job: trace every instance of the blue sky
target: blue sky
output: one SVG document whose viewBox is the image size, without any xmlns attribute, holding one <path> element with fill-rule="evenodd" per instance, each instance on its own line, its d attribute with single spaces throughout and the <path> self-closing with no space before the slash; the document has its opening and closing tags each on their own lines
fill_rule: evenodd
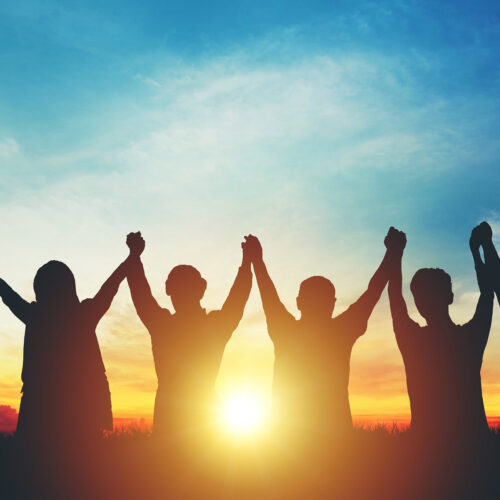
<svg viewBox="0 0 500 500">
<path fill-rule="evenodd" d="M 331 276 L 340 294 L 339 307 L 345 307 L 360 294 L 383 254 L 382 239 L 390 224 L 408 231 L 408 243 L 405 272 L 407 280 L 419 266 L 441 266 L 454 277 L 457 303 L 454 314 L 463 322 L 473 311 L 476 288 L 466 241 L 473 225 L 486 218 L 500 234 L 499 173 L 500 7 L 493 2 L 157 2 L 1 2 L 0 7 L 0 202 L 6 242 L 0 250 L 2 275 L 29 298 L 32 278 L 38 266 L 50 258 L 64 259 L 74 268 L 82 297 L 92 293 L 125 252 L 122 239 L 129 230 L 142 229 L 149 244 L 145 260 L 154 290 L 162 299 L 162 282 L 171 267 L 182 261 L 197 264 L 208 279 L 207 307 L 217 307 L 228 289 L 239 260 L 239 238 L 249 232 L 260 235 L 282 298 L 292 310 L 299 281 L 311 274 Z M 154 383 L 147 342 L 130 306 L 127 290 L 122 290 L 100 335 L 112 383 L 132 392 L 124 366 L 139 351 L 148 374 L 144 387 Z M 373 335 L 359 349 L 360 368 L 353 367 L 354 386 L 362 400 L 362 367 L 369 364 L 394 377 L 384 384 L 401 394 L 402 367 L 392 335 L 385 296 L 374 318 Z M 258 299 L 253 291 L 246 321 L 227 355 L 235 358 L 254 349 L 271 361 Z M 4 309 L 0 313 L 9 402 L 13 401 L 18 376 L 22 331 Z M 491 405 L 500 410 L 500 390 L 494 383 L 500 359 L 500 341 L 492 337 L 487 361 Z M 126 325 L 138 335 L 119 333 L 118 325 Z"/>
</svg>

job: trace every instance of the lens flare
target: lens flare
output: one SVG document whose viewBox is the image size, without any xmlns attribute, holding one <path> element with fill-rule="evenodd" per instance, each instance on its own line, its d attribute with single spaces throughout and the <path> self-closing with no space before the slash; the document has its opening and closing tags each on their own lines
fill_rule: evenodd
<svg viewBox="0 0 500 500">
<path fill-rule="evenodd" d="M 224 427 L 233 433 L 240 434 L 247 434 L 255 432 L 262 426 L 264 418 L 264 406 L 263 401 L 251 394 L 239 394 L 231 396 L 224 400 L 222 408 L 222 420 Z"/>
</svg>

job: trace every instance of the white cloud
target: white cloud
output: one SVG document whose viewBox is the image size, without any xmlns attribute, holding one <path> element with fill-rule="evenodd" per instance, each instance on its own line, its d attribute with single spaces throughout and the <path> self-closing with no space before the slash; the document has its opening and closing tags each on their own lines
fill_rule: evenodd
<svg viewBox="0 0 500 500">
<path fill-rule="evenodd" d="M 120 254 L 122 234 L 138 227 L 150 238 L 155 260 L 177 261 L 187 247 L 187 259 L 195 261 L 201 253 L 237 260 L 237 239 L 248 230 L 259 233 L 277 257 L 284 251 L 305 270 L 338 275 L 338 269 L 354 268 L 362 276 L 372 271 L 376 262 L 367 249 L 380 242 L 385 228 L 364 228 L 361 242 L 358 228 L 347 227 L 358 197 L 363 198 L 362 188 L 344 187 L 341 174 L 357 170 L 359 175 L 376 170 L 403 171 L 415 177 L 430 176 L 459 164 L 475 146 L 460 125 L 451 124 L 446 113 L 456 103 L 419 97 L 415 79 L 405 79 L 400 61 L 378 57 L 365 58 L 358 55 L 336 59 L 324 55 L 294 60 L 288 64 L 254 63 L 251 56 L 263 48 L 259 46 L 191 66 L 177 63 L 142 80 L 153 82 L 150 98 L 124 107 L 115 119 L 116 130 L 85 149 L 25 160 L 21 188 L 3 207 L 5 216 L 18 222 L 9 229 L 10 247 L 5 258 L 16 269 L 16 260 L 22 256 L 34 266 L 55 251 L 73 261 L 84 263 L 90 238 L 97 251 L 93 259 L 99 267 L 100 251 L 106 254 L 106 270 L 114 263 L 111 248 Z M 286 287 L 296 287 L 303 273 L 279 272 Z M 40 185 L 25 189 L 26 169 L 40 176 Z M 314 195 L 321 185 L 330 192 L 327 202 Z M 331 249 L 331 237 L 341 229 L 344 235 Z M 127 130 L 126 139 L 117 140 L 122 127 Z M 352 251 L 356 248 L 366 256 L 361 261 Z M 89 288 L 97 286 L 97 279 L 89 278 Z M 224 268 L 211 262 L 209 268 L 215 271 Z M 95 242 L 104 236 L 117 242 Z M 406 201 L 400 198 L 398 208 L 403 209 Z M 384 204 L 377 208 L 383 218 Z M 230 278 L 222 284 L 225 291 Z M 348 244 L 351 237 L 357 246 Z"/>
<path fill-rule="evenodd" d="M 500 245 L 500 212 L 494 212 L 490 213 L 486 220 L 488 220 L 493 232 L 493 238 L 494 242 L 497 247 Z"/>
<path fill-rule="evenodd" d="M 0 138 L 0 159 L 6 159 L 11 158 L 17 155 L 20 151 L 19 145 L 15 139 L 8 137 Z"/>
<path fill-rule="evenodd" d="M 394 192 L 378 194 L 381 201 L 396 199 L 390 207 L 362 205 L 364 193 L 361 183 L 355 185 L 344 182 L 344 175 L 355 171 L 358 178 L 368 178 L 375 171 L 410 173 L 413 179 L 433 176 L 467 162 L 478 148 L 493 156 L 495 148 L 479 148 L 475 137 L 448 115 L 458 102 L 420 96 L 417 83 L 400 77 L 399 61 L 355 56 L 338 60 L 323 55 L 281 64 L 252 64 L 240 53 L 192 67 L 180 66 L 142 77 L 151 90 L 150 98 L 124 105 L 115 117 L 116 129 L 82 151 L 57 152 L 42 158 L 24 158 L 22 176 L 13 195 L 2 201 L 2 217 L 10 223 L 4 230 L 0 257 L 6 277 L 28 297 L 32 296 L 31 281 L 37 267 L 51 257 L 67 261 L 74 271 L 82 298 L 93 293 L 125 254 L 124 235 L 131 230 L 142 230 L 148 242 L 144 261 L 155 295 L 166 305 L 162 284 L 170 268 L 181 261 L 198 266 L 210 283 L 205 302 L 208 308 L 218 307 L 228 291 L 240 260 L 240 237 L 250 231 L 261 236 L 269 268 L 285 303 L 295 312 L 294 300 L 299 282 L 308 275 L 322 273 L 334 279 L 344 307 L 364 290 L 384 251 L 382 243 L 385 228 L 352 226 L 353 210 L 378 212 L 385 225 L 385 211 L 404 211 L 409 202 Z M 255 289 L 246 315 L 263 318 Z M 472 298 L 465 289 L 456 306 L 469 315 Z M 0 141 L 0 150 L 18 154 L 19 148 L 13 138 Z M 380 337 L 394 344 L 388 315 Z M 126 290 L 119 295 L 115 311 L 131 301 Z M 26 187 L 27 170 L 40 176 L 36 185 Z M 465 113 L 463 121 L 482 119 Z M 240 330 L 253 331 L 245 320 Z M 140 341 L 143 349 L 149 348 L 146 338 Z M 103 332 L 103 341 L 112 337 Z"/>
</svg>

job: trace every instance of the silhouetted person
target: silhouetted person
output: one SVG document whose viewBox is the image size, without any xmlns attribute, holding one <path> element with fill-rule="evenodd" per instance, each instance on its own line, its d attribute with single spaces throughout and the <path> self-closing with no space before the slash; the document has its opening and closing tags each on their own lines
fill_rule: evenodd
<svg viewBox="0 0 500 500">
<path fill-rule="evenodd" d="M 152 295 L 140 258 L 145 246 L 144 240 L 139 233 L 131 233 L 126 240 L 134 257 L 127 277 L 136 311 L 150 333 L 158 385 L 155 403 L 153 432 L 158 437 L 180 438 L 187 437 L 210 424 L 215 396 L 215 383 L 225 346 L 241 319 L 251 289 L 252 277 L 250 261 L 243 242 L 243 259 L 230 293 L 221 309 L 207 313 L 200 303 L 207 285 L 197 269 L 188 265 L 178 265 L 171 270 L 165 284 L 166 294 L 170 297 L 175 310 L 174 314 L 159 305 Z"/>
<path fill-rule="evenodd" d="M 22 378 L 23 383 L 16 438 L 30 452 L 45 452 L 49 449 L 67 450 L 74 449 L 78 454 L 78 446 L 88 445 L 99 436 L 101 429 L 112 429 L 112 417 L 109 387 L 95 331 L 97 324 L 108 309 L 126 273 L 126 264 L 122 263 L 105 282 L 94 298 L 80 301 L 77 295 L 74 275 L 64 263 L 52 260 L 38 270 L 34 279 L 35 302 L 29 303 L 8 286 L 5 281 L 0 280 L 0 294 L 4 302 L 26 326 L 24 344 Z"/>
<path fill-rule="evenodd" d="M 392 234 L 391 230 L 385 239 L 387 251 L 380 266 L 370 281 L 368 288 L 344 313 L 332 318 L 336 300 L 335 288 L 331 281 L 321 276 L 310 277 L 301 283 L 297 300 L 297 306 L 301 314 L 299 321 L 289 313 L 281 301 L 264 264 L 260 242 L 255 236 L 247 236 L 247 244 L 259 288 L 270 337 L 274 345 L 275 356 L 273 390 L 273 404 L 278 426 L 291 434 L 304 434 L 303 438 L 315 433 L 329 437 L 339 437 L 353 429 L 348 394 L 351 350 L 356 340 L 366 331 L 368 319 L 388 280 L 392 250 Z"/>
<path fill-rule="evenodd" d="M 413 277 L 410 287 L 417 309 L 426 321 L 427 325 L 421 326 L 410 318 L 402 292 L 401 259 L 406 242 L 406 234 L 399 232 L 399 258 L 394 267 L 389 284 L 389 294 L 394 331 L 405 365 L 407 385 L 411 408 L 411 430 L 421 444 L 427 443 L 436 450 L 460 449 L 467 443 L 477 443 L 487 439 L 489 432 L 483 403 L 480 374 L 483 356 L 490 330 L 494 297 L 487 266 L 482 262 L 479 252 L 480 243 L 478 227 L 472 231 L 470 245 L 475 265 L 480 294 L 475 313 L 472 319 L 464 325 L 456 325 L 450 317 L 449 308 L 453 301 L 451 277 L 441 269 L 426 268 L 418 270 Z"/>
</svg>

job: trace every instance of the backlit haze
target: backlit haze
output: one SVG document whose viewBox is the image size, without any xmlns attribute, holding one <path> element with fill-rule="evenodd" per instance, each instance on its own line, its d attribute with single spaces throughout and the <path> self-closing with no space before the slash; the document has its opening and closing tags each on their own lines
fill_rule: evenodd
<svg viewBox="0 0 500 500">
<path fill-rule="evenodd" d="M 163 289 L 170 268 L 183 263 L 195 265 L 209 282 L 203 305 L 209 310 L 221 307 L 240 265 L 242 236 L 251 233 L 260 237 L 268 269 L 287 308 L 297 315 L 295 299 L 301 280 L 317 273 L 331 279 L 337 290 L 336 314 L 341 312 L 363 292 L 384 254 L 383 238 L 391 224 L 407 232 L 408 242 L 404 262 L 405 295 L 413 317 L 421 322 L 408 289 L 410 278 L 419 267 L 442 267 L 452 275 L 455 298 L 450 314 L 459 324 L 470 320 L 479 294 L 467 241 L 473 225 L 488 219 L 500 244 L 499 110 L 499 9 L 488 2 L 355 2 L 272 2 L 179 2 L 177 7 L 134 1 L 89 2 L 74 8 L 63 2 L 6 2 L 0 4 L 0 198 L 2 233 L 0 276 L 25 298 L 34 301 L 32 282 L 37 268 L 50 259 L 64 260 L 75 273 L 80 300 L 93 295 L 109 274 L 126 256 L 125 235 L 140 229 L 146 241 L 143 263 L 155 297 L 164 306 L 172 307 Z M 115 422 L 152 418 L 156 382 L 149 336 L 136 315 L 125 282 L 97 331 L 110 384 Z M 358 422 L 406 422 L 410 416 L 403 364 L 393 334 L 386 292 L 382 294 L 365 335 L 354 345 L 349 389 L 352 412 Z M 273 355 L 255 281 L 243 320 L 227 346 L 216 387 L 223 401 L 256 397 L 264 414 L 270 401 Z M 0 310 L 0 404 L 18 409 L 24 328 L 3 304 Z M 485 404 L 489 418 L 500 416 L 500 317 L 497 304 L 482 371 Z"/>
</svg>

